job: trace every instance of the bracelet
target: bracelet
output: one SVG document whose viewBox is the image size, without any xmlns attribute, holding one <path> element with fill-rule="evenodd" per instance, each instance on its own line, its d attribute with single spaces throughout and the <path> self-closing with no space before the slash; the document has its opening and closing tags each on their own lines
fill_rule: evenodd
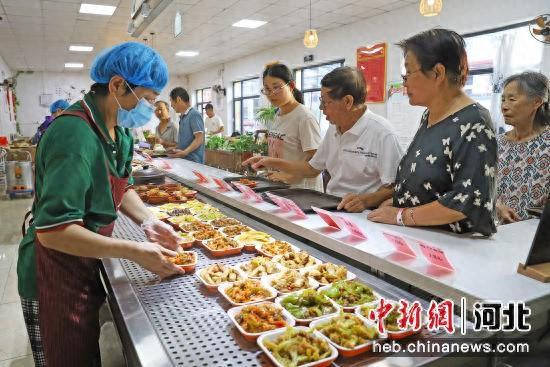
<svg viewBox="0 0 550 367">
<path fill-rule="evenodd" d="M 404 224 L 402 213 L 403 215 L 404 208 L 400 208 L 397 213 L 396 220 L 397 224 L 401 226 L 405 226 L 405 222 Z"/>
<path fill-rule="evenodd" d="M 414 219 L 414 208 L 409 208 L 409 212 L 410 214 L 409 216 L 413 226 L 416 226 L 417 225 Z"/>
</svg>

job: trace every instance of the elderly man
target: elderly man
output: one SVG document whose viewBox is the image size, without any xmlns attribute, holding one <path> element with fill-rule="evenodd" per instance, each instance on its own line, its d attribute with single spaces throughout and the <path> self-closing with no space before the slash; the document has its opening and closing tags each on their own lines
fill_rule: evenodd
<svg viewBox="0 0 550 367">
<path fill-rule="evenodd" d="M 331 177 L 327 187 L 327 193 L 343 197 L 337 209 L 344 209 L 351 212 L 360 212 L 370 207 L 376 207 L 385 200 L 391 197 L 398 164 L 403 154 L 397 138 L 386 119 L 370 111 L 365 103 L 366 85 L 363 75 L 357 69 L 349 67 L 340 67 L 325 75 L 321 82 L 321 109 L 331 125 L 315 155 L 308 161 L 288 161 L 276 158 L 264 157 L 254 157 L 242 163 L 249 164 L 256 170 L 264 167 L 283 171 L 297 177 L 315 177 L 323 170 L 327 170 Z"/>
<path fill-rule="evenodd" d="M 205 139 L 205 131 L 203 118 L 199 112 L 191 106 L 189 95 L 187 91 L 181 87 L 176 87 L 170 93 L 171 106 L 176 112 L 181 114 L 179 125 L 179 133 L 177 149 L 168 152 L 169 157 L 176 158 L 182 158 L 199 163 L 204 163 Z"/>
</svg>

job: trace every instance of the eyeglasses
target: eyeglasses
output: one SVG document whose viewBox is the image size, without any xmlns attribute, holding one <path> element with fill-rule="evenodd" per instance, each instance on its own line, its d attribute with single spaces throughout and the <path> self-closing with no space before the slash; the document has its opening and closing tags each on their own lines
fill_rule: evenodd
<svg viewBox="0 0 550 367">
<path fill-rule="evenodd" d="M 275 87 L 272 89 L 264 88 L 259 91 L 264 95 L 277 94 L 279 94 L 284 87 L 290 84 L 290 82 L 289 82 L 285 84 L 284 85 Z"/>
<path fill-rule="evenodd" d="M 411 75 L 422 70 L 423 69 L 418 69 L 414 71 L 406 74 L 401 74 L 401 75 L 403 82 L 407 82 L 408 79 L 410 75 Z"/>
<path fill-rule="evenodd" d="M 319 101 L 320 109 L 323 109 L 328 105 L 332 104 L 335 101 L 329 99 L 325 100 L 321 97 L 320 96 Z"/>
</svg>

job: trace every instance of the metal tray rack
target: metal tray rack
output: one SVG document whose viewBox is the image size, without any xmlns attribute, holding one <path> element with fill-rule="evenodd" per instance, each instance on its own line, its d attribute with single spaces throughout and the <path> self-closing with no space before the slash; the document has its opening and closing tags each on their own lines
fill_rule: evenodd
<svg viewBox="0 0 550 367">
<path fill-rule="evenodd" d="M 245 340 L 231 322 L 226 312 L 231 306 L 220 294 L 207 292 L 196 276 L 191 274 L 160 282 L 156 276 L 130 260 L 114 260 L 113 264 L 120 264 L 150 324 L 146 326 L 152 328 L 173 365 L 189 367 L 200 366 L 222 366 L 226 367 L 243 366 L 271 366 L 269 360 L 260 350 L 256 344 Z M 373 276 L 353 267 L 348 267 L 362 279 L 372 285 L 378 293 L 391 299 L 407 298 L 411 299 L 413 296 L 394 287 Z M 197 252 L 198 256 L 197 270 L 216 262 L 232 265 L 246 260 L 258 255 L 249 253 L 225 258 L 213 258 L 201 247 L 194 246 L 192 250 Z M 120 215 L 116 223 L 113 237 L 144 241 L 145 237 L 141 229 L 125 216 Z M 280 239 L 297 244 L 297 240 L 231 210 L 228 214 L 257 229 L 270 233 Z M 382 359 L 367 353 L 353 358 L 339 358 L 332 366 L 351 366 L 368 364 Z M 343 262 L 304 244 L 298 245 L 322 260 L 341 264 Z M 131 339 L 151 340 L 152 335 L 140 335 L 139 337 L 131 336 Z M 139 306 L 134 301 L 130 308 L 132 314 L 138 313 Z M 428 336 L 426 331 L 420 337 Z M 115 273 L 121 269 L 114 269 Z M 140 333 L 147 333 L 141 329 Z"/>
</svg>

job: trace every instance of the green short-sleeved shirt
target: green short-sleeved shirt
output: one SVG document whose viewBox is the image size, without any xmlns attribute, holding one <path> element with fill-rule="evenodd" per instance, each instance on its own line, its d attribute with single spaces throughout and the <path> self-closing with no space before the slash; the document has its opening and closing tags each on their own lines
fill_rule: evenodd
<svg viewBox="0 0 550 367">
<path fill-rule="evenodd" d="M 84 98 L 84 103 L 89 109 L 95 121 L 108 139 L 101 137 L 82 119 L 75 116 L 61 116 L 54 121 L 42 138 L 37 151 L 35 169 L 36 194 L 32 210 L 34 220 L 20 244 L 17 268 L 19 293 L 21 297 L 33 299 L 37 297 L 35 253 L 35 237 L 37 231 L 56 230 L 69 223 L 80 223 L 90 230 L 96 232 L 101 227 L 109 224 L 117 217 L 111 194 L 107 164 L 112 175 L 119 177 L 128 177 L 131 172 L 131 163 L 133 152 L 133 139 L 129 130 L 116 126 L 116 137 L 115 142 L 110 138 L 105 124 L 92 95 L 88 94 Z M 75 103 L 68 109 L 83 111 L 80 103 Z"/>
</svg>

